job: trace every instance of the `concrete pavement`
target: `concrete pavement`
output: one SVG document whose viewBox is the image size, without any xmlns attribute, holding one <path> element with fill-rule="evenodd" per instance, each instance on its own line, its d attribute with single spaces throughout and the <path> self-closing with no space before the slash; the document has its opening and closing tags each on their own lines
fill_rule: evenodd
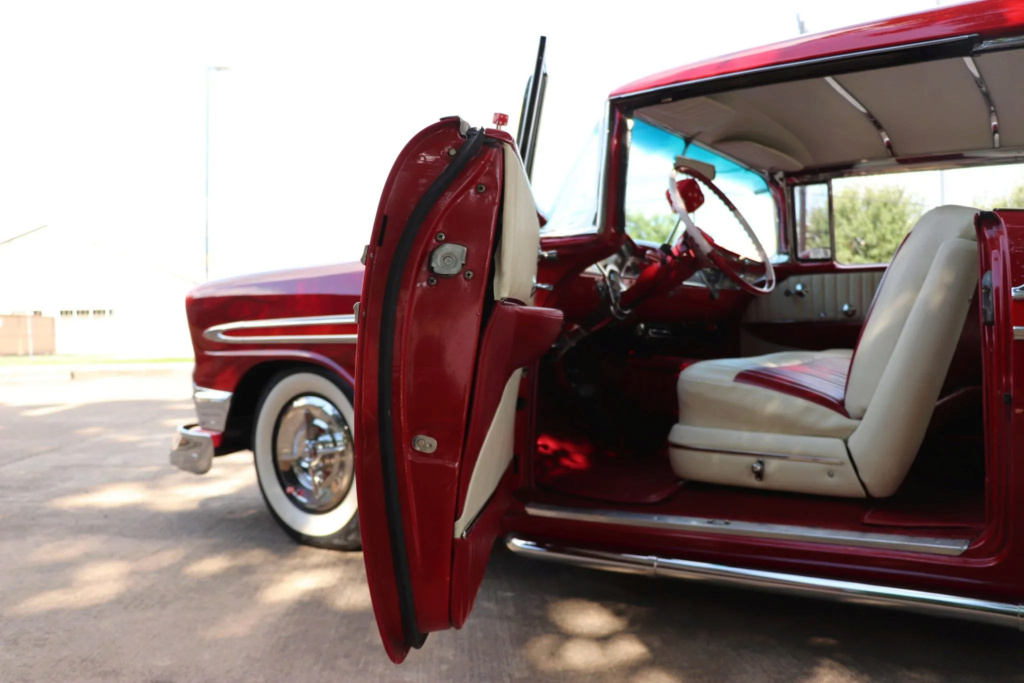
<svg viewBox="0 0 1024 683">
<path fill-rule="evenodd" d="M 1024 680 L 1024 635 L 1012 631 L 917 616 L 668 581 L 655 581 L 531 562 L 497 550 L 465 630 L 435 634 L 399 668 L 389 663 L 380 645 L 369 602 L 361 556 L 299 547 L 278 529 L 265 510 L 256 485 L 248 452 L 217 459 L 211 473 L 202 477 L 176 472 L 166 462 L 173 427 L 192 418 L 188 369 L 165 376 L 112 376 L 78 380 L 0 383 L 0 681 L 550 681 L 666 683 L 688 681 Z"/>
</svg>

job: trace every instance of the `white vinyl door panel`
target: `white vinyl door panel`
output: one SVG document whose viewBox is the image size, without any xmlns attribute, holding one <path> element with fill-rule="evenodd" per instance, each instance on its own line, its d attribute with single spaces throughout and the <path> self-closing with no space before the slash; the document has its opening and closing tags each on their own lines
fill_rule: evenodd
<svg viewBox="0 0 1024 683">
<path fill-rule="evenodd" d="M 778 283 L 771 294 L 753 300 L 744 315 L 743 323 L 822 322 L 863 322 L 885 270 L 880 269 L 843 272 L 793 275 Z"/>
</svg>

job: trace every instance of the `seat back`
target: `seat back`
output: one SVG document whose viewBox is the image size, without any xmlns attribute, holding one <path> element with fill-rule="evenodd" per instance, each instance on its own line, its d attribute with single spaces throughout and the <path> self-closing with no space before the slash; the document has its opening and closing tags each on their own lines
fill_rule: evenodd
<svg viewBox="0 0 1024 683">
<path fill-rule="evenodd" d="M 954 206 L 943 206 L 929 211 L 921 217 L 895 255 L 876 293 L 855 350 L 847 381 L 845 407 L 850 417 L 858 420 L 864 416 L 890 360 L 940 248 L 949 240 L 958 239 L 975 241 L 974 215 L 979 211 L 973 208 Z"/>
<path fill-rule="evenodd" d="M 956 348 L 978 280 L 978 262 L 974 218 L 978 209 L 944 205 L 922 216 L 894 257 L 877 293 L 853 357 L 847 381 L 845 405 L 849 417 L 862 420 L 848 442 L 852 458 L 870 495 L 881 497 L 893 494 L 901 483 L 919 449 Z"/>
<path fill-rule="evenodd" d="M 496 300 L 511 299 L 528 304 L 533 304 L 540 244 L 538 211 L 526 172 L 513 146 L 504 144 L 504 197 L 502 207 L 502 232 L 495 256 L 494 296 Z"/>
</svg>

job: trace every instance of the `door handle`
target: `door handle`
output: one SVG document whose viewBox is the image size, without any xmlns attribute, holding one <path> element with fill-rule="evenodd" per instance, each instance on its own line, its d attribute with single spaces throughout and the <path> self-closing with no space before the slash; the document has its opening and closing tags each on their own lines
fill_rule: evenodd
<svg viewBox="0 0 1024 683">
<path fill-rule="evenodd" d="M 810 290 L 804 286 L 803 283 L 796 283 L 792 289 L 793 290 L 787 289 L 783 292 L 786 297 L 794 296 L 801 297 L 805 297 Z"/>
</svg>

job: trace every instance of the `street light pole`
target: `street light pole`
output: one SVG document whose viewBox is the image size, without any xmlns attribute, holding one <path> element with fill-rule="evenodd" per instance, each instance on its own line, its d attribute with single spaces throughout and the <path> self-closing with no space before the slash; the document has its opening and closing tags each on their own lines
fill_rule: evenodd
<svg viewBox="0 0 1024 683">
<path fill-rule="evenodd" d="M 205 138 L 205 226 L 204 234 L 205 238 L 205 265 L 204 269 L 205 275 L 204 281 L 209 281 L 209 197 L 210 175 L 210 131 L 211 71 L 227 71 L 230 67 L 222 66 L 207 66 L 206 71 L 206 115 Z"/>
</svg>

